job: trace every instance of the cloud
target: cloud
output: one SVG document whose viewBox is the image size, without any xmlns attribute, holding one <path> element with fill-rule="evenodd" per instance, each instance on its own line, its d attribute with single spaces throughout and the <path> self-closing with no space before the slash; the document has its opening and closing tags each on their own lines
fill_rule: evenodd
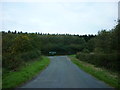
<svg viewBox="0 0 120 90">
<path fill-rule="evenodd" d="M 20 30 L 30 32 L 34 32 L 53 33 L 63 33 L 82 34 L 95 34 L 100 30 L 105 28 L 106 29 L 112 29 L 115 24 L 114 19 L 117 19 L 117 3 L 115 2 L 100 2 L 102 3 L 94 2 L 78 2 L 70 3 L 72 2 L 66 3 L 61 3 L 57 2 L 47 3 L 21 3 L 23 2 L 19 3 L 16 2 L 12 3 L 7 2 L 3 3 L 3 13 L 4 15 L 2 20 L 4 23 L 3 27 L 2 29 L 6 31 L 10 29 L 11 30 Z"/>
</svg>

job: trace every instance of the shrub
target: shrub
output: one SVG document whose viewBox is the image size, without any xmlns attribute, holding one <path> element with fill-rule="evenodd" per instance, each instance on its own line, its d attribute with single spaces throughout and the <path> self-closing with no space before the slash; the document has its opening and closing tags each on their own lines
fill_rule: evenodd
<svg viewBox="0 0 120 90">
<path fill-rule="evenodd" d="M 3 69 L 4 68 L 11 70 L 14 70 L 18 67 L 23 63 L 22 58 L 21 60 L 20 56 L 11 54 L 12 53 L 8 53 L 6 54 L 5 54 L 2 61 L 3 65 Z"/>
<path fill-rule="evenodd" d="M 16 70 L 16 69 L 20 67 L 18 66 L 21 66 L 24 62 L 28 61 L 33 60 L 33 59 L 41 56 L 41 52 L 37 50 L 33 50 L 35 51 L 25 52 L 20 54 L 14 55 L 16 54 L 7 53 L 2 56 L 4 56 L 3 59 L 3 68 L 6 68 L 10 70 Z"/>
<path fill-rule="evenodd" d="M 94 66 L 103 67 L 110 70 L 117 71 L 118 71 L 118 55 L 120 55 L 120 54 L 114 53 L 111 54 L 97 53 L 92 54 L 88 53 L 77 53 L 76 56 L 79 60 L 87 62 L 96 65 Z"/>
<path fill-rule="evenodd" d="M 27 52 L 20 54 L 22 60 L 25 61 L 29 61 L 40 56 L 41 56 L 41 52 L 37 50 L 32 51 L 28 52 Z"/>
<path fill-rule="evenodd" d="M 82 52 L 85 53 L 89 53 L 89 50 L 85 48 L 85 50 L 84 48 Z"/>
</svg>

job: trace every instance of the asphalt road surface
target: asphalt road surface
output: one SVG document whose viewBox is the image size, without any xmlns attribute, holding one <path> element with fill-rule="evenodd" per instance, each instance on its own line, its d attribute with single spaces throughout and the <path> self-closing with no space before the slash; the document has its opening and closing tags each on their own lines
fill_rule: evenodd
<svg viewBox="0 0 120 90">
<path fill-rule="evenodd" d="M 98 80 L 92 76 L 85 72 L 79 68 L 74 64 L 73 64 L 67 56 L 51 56 L 49 57 L 51 61 L 51 62 L 45 70 L 44 70 L 34 79 L 22 86 L 22 88 L 109 88 L 111 87 L 107 85 L 103 82 Z"/>
</svg>

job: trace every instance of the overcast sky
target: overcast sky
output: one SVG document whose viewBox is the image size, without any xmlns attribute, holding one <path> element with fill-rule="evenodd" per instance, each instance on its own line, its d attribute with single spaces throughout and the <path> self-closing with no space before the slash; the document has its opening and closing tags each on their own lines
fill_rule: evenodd
<svg viewBox="0 0 120 90">
<path fill-rule="evenodd" d="M 2 26 L 0 29 L 4 31 L 8 31 L 9 30 L 14 31 L 14 30 L 26 32 L 54 33 L 60 33 L 81 34 L 97 34 L 98 31 L 104 29 L 110 30 L 111 29 L 116 25 L 116 21 L 113 21 L 118 19 L 118 3 L 116 2 L 30 2 L 5 2 L 3 3 L 4 2 L 0 3 L 2 6 L 2 12 L 0 15 L 0 21 L 2 21 Z"/>
</svg>

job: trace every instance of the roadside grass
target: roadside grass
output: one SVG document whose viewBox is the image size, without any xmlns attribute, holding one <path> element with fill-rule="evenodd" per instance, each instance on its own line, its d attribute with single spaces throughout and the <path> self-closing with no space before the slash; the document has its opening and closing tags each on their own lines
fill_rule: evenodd
<svg viewBox="0 0 120 90">
<path fill-rule="evenodd" d="M 3 74 L 2 84 L 2 88 L 15 88 L 29 80 L 30 80 L 40 72 L 47 67 L 50 62 L 49 58 L 48 58 L 44 56 L 44 57 L 41 58 L 43 59 L 37 58 L 39 59 L 28 63 L 28 65 L 24 66 L 21 67 L 18 71 L 14 72 L 10 72 L 6 74 L 5 73 L 5 77 Z"/>
<path fill-rule="evenodd" d="M 80 68 L 86 72 L 92 75 L 98 79 L 105 82 L 107 84 L 115 88 L 120 88 L 120 85 L 118 84 L 119 80 L 118 74 L 114 72 L 109 71 L 105 69 L 96 67 L 93 65 L 79 60 L 74 56 L 76 55 L 71 55 L 69 56 L 71 60 L 74 64 L 75 64 Z"/>
</svg>

